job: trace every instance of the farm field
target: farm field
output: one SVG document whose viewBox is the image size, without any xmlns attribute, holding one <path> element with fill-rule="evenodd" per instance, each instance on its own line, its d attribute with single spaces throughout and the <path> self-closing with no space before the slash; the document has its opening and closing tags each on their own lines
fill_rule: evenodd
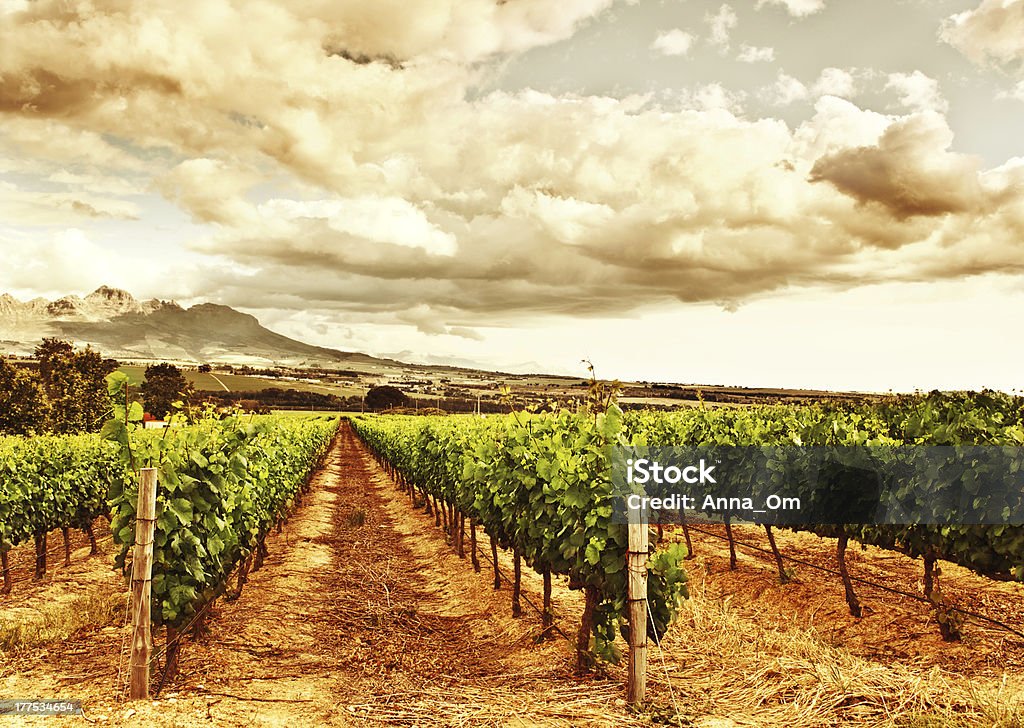
<svg viewBox="0 0 1024 728">
<path fill-rule="evenodd" d="M 327 384 L 308 382 L 291 379 L 222 373 L 220 372 L 205 373 L 185 368 L 182 372 L 186 379 L 196 390 L 219 391 L 251 392 L 269 388 L 282 389 L 292 389 L 334 395 L 342 397 L 363 395 L 365 387 L 333 383 Z M 136 387 L 141 385 L 146 366 L 122 365 L 118 369 L 129 377 L 131 386 Z"/>
<path fill-rule="evenodd" d="M 608 447 L 621 443 L 732 448 L 737 443 L 798 443 L 800 456 L 825 443 L 1024 443 L 1019 399 L 986 392 L 895 398 L 876 404 L 624 413 L 596 387 L 590 408 L 489 417 L 354 415 L 340 427 L 335 416 L 208 417 L 158 434 L 136 429 L 142 407 L 125 399 L 99 435 L 0 439 L 0 468 L 11 486 L 0 493 L 4 583 L 11 591 L 0 603 L 0 683 L 13 693 L 85 700 L 89 721 L 167 724 L 348 724 L 368 720 L 396 724 L 499 724 L 512 712 L 523 724 L 592 725 L 624 724 L 814 726 L 1019 726 L 1024 716 L 1024 587 L 1020 527 L 873 521 L 836 526 L 820 521 L 769 530 L 696 524 L 630 531 L 612 519 L 614 492 Z M 140 538 L 152 544 L 154 649 L 150 677 L 132 681 L 136 695 L 149 684 L 154 703 L 126 703 L 130 620 L 123 570 L 146 564 L 131 547 Z M 639 708 L 626 707 L 624 640 L 641 617 L 651 640 L 646 694 Z M 950 508 L 937 498 L 959 483 L 930 467 L 901 474 L 901 504 Z M 644 618 L 627 611 L 628 564 L 646 533 L 650 545 Z M 131 474 L 148 463 L 160 466 L 154 516 L 137 516 L 147 478 Z M 813 499 L 813 483 L 775 468 L 772 483 Z M 94 555 L 76 529 L 64 564 L 60 530 L 89 527 L 103 553 Z M 753 477 L 749 460 L 718 461 L 733 480 Z M 111 397 L 124 392 L 124 374 L 108 379 Z M 1016 508 L 1020 493 L 1008 491 L 1005 507 Z"/>
<path fill-rule="evenodd" d="M 269 557 L 237 601 L 219 601 L 204 633 L 186 644 L 178 676 L 152 703 L 124 703 L 115 699 L 124 641 L 123 610 L 74 633 L 68 640 L 6 651 L 0 659 L 0 683 L 9 694 L 66 696 L 84 700 L 89 720 L 105 725 L 219 725 L 494 724 L 513 718 L 523 725 L 641 725 L 677 710 L 694 726 L 770 725 L 1020 725 L 1024 640 L 980 621 L 969 620 L 961 643 L 943 643 L 923 604 L 860 587 L 866 616 L 856 620 L 845 610 L 840 581 L 797 564 L 792 583 L 780 585 L 771 558 L 741 548 L 736 571 L 729 571 L 727 545 L 712 535 L 692 533 L 696 557 L 686 562 L 691 595 L 663 641 L 664 655 L 654 651 L 649 678 L 652 707 L 646 715 L 630 715 L 622 699 L 622 667 L 607 666 L 583 681 L 573 675 L 574 649 L 565 638 L 535 644 L 541 618 L 528 606 L 519 620 L 510 617 L 508 584 L 494 592 L 486 558 L 481 574 L 455 555 L 431 517 L 416 509 L 349 430 L 344 430 L 314 478 L 309 496 L 280 533 L 268 536 Z M 55 566 L 44 583 L 18 581 L 12 594 L 0 601 L 0 623 L 9 624 L 45 610 L 51 595 L 80 589 L 124 600 L 123 581 L 110 569 L 109 542 L 98 532 L 108 557 L 87 559 L 86 541 L 77 541 L 71 567 Z M 991 582 L 955 566 L 943 564 L 943 586 L 954 602 L 1012 623 L 1024 616 L 1024 584 Z M 871 547 L 850 552 L 852 574 L 914 592 L 919 578 L 919 561 Z M 782 553 L 827 567 L 834 559 L 834 540 L 780 531 L 777 538 Z M 582 609 L 582 598 L 556 578 L 553 598 L 557 625 L 570 635 Z M 23 545 L 10 554 L 15 574 L 27 574 L 34 555 Z M 540 605 L 541 578 L 526 568 L 523 593 Z M 761 532 L 737 527 L 737 540 L 764 546 Z M 512 572 L 511 560 L 503 551 L 499 561 L 506 576 Z"/>
</svg>

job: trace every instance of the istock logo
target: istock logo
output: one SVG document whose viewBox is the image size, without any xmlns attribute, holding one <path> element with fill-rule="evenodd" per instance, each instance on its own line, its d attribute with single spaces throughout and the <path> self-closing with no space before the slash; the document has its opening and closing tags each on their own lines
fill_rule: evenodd
<svg viewBox="0 0 1024 728">
<path fill-rule="evenodd" d="M 644 485 L 652 482 L 658 484 L 676 484 L 683 482 L 690 484 L 718 483 L 712 475 L 716 465 L 707 465 L 705 459 L 700 459 L 698 464 L 686 466 L 681 468 L 675 465 L 663 466 L 658 462 L 642 458 L 641 459 L 627 459 L 627 483 L 632 484 Z"/>
</svg>

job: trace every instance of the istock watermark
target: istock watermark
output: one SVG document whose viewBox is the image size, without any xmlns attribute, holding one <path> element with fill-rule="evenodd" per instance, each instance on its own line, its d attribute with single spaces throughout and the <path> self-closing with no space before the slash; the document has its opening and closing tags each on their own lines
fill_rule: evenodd
<svg viewBox="0 0 1024 728">
<path fill-rule="evenodd" d="M 612 454 L 612 476 L 615 498 L 614 518 L 621 522 L 638 519 L 664 522 L 731 521 L 797 526 L 833 524 L 920 525 L 1024 525 L 1024 448 L 985 446 L 914 446 L 806 447 L 788 446 L 738 446 L 616 447 Z"/>
<path fill-rule="evenodd" d="M 690 484 L 717 483 L 712 474 L 716 465 L 708 466 L 702 458 L 697 465 L 690 465 L 681 467 L 674 465 L 663 466 L 657 461 L 652 461 L 646 458 L 633 459 L 626 460 L 627 470 L 627 483 L 643 485 L 652 482 L 659 484 L 676 484 L 683 482 Z"/>
<path fill-rule="evenodd" d="M 716 498 L 706 494 L 701 502 L 696 496 L 673 493 L 663 497 L 652 497 L 635 494 L 626 495 L 626 509 L 639 511 L 648 510 L 660 511 L 667 510 L 699 512 L 747 512 L 765 514 L 771 511 L 799 511 L 802 507 L 801 499 L 793 497 L 784 497 L 773 494 L 768 495 L 763 502 L 755 505 L 753 498 L 723 497 Z"/>
</svg>

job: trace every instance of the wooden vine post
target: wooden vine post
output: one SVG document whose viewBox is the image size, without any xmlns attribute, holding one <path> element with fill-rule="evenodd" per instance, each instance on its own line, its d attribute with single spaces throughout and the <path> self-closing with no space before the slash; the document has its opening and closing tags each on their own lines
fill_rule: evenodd
<svg viewBox="0 0 1024 728">
<path fill-rule="evenodd" d="M 627 700 L 632 706 L 640 706 L 645 700 L 647 659 L 647 592 L 649 545 L 647 520 L 645 514 L 634 508 L 628 508 L 628 538 L 627 565 L 629 622 L 630 626 L 629 641 Z"/>
<path fill-rule="evenodd" d="M 139 489 L 136 513 L 135 544 L 133 559 L 132 598 L 132 609 L 133 625 L 130 664 L 130 680 L 129 693 L 131 699 L 145 699 L 149 697 L 151 643 L 151 596 L 154 536 L 156 513 L 157 470 L 152 468 L 145 468 L 140 471 Z"/>
</svg>

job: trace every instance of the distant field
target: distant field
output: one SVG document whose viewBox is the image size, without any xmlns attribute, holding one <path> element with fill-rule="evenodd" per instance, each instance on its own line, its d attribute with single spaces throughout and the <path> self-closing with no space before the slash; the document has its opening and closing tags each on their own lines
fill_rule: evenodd
<svg viewBox="0 0 1024 728">
<path fill-rule="evenodd" d="M 305 410 L 271 410 L 271 414 L 295 417 L 332 416 L 347 416 L 360 414 L 359 412 L 329 411 Z"/>
<path fill-rule="evenodd" d="M 365 389 L 348 384 L 316 384 L 308 382 L 286 380 L 254 376 L 214 373 L 201 373 L 193 370 L 183 372 L 186 379 L 196 390 L 222 391 L 251 392 L 271 388 L 330 394 L 342 397 L 351 396 L 360 396 L 365 393 Z M 118 369 L 130 377 L 130 386 L 139 387 L 143 381 L 145 366 L 125 365 Z"/>
<path fill-rule="evenodd" d="M 365 393 L 365 389 L 347 384 L 317 384 L 308 382 L 240 375 L 215 374 L 230 391 L 245 392 L 271 388 L 312 392 L 324 394 L 331 394 L 342 397 L 351 396 L 360 396 Z M 214 386 L 204 386 L 203 389 L 224 389 L 214 382 Z"/>
<path fill-rule="evenodd" d="M 183 375 L 196 389 L 209 390 L 224 390 L 210 374 L 202 373 L 195 371 L 183 371 Z M 141 385 L 144 378 L 145 367 L 132 365 L 122 365 L 118 370 L 124 373 L 130 378 L 130 386 L 136 387 Z"/>
<path fill-rule="evenodd" d="M 700 407 L 701 403 L 699 401 L 670 398 L 648 397 L 620 397 L 618 401 L 623 404 L 636 404 L 657 406 Z M 706 402 L 704 406 L 711 407 L 718 407 L 737 406 L 731 403 Z"/>
</svg>

